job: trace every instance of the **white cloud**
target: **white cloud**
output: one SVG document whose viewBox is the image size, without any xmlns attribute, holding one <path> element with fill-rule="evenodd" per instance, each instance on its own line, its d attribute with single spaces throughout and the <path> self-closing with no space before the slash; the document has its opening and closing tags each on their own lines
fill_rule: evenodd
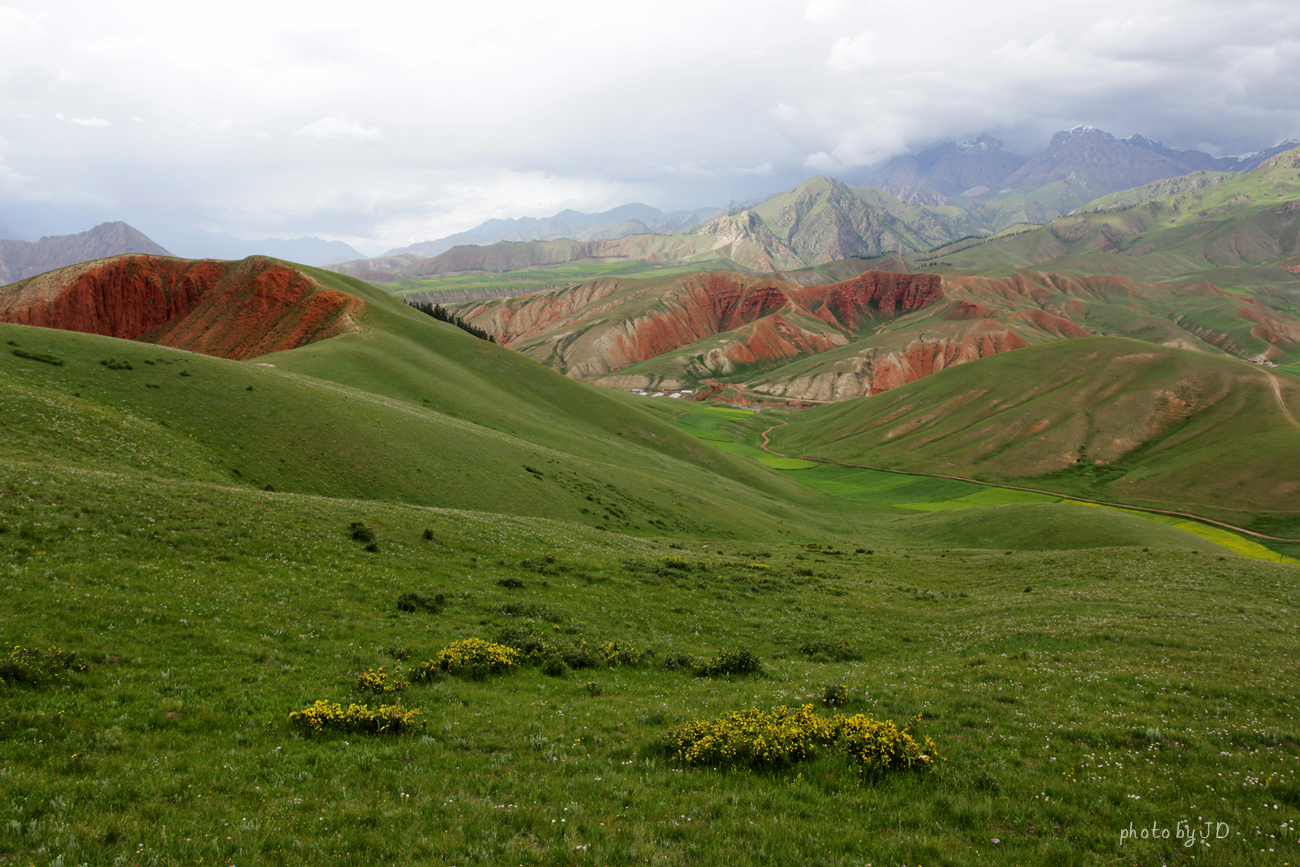
<svg viewBox="0 0 1300 867">
<path fill-rule="evenodd" d="M 1034 153 L 1057 130 L 1085 122 L 1120 135 L 1141 132 L 1177 148 L 1204 144 L 1219 153 L 1247 152 L 1300 133 L 1300 13 L 1294 0 L 1093 0 L 1086 4 L 1027 4 L 1026 0 L 872 0 L 658 0 L 653 4 L 616 4 L 594 0 L 487 0 L 472 4 L 315 4 L 309 17 L 299 4 L 230 0 L 218 6 L 159 0 L 0 0 L 0 117 L 8 117 L 9 164 L 49 201 L 128 201 L 246 237 L 312 234 L 403 242 L 463 230 L 490 216 L 546 216 L 564 208 L 598 210 L 636 199 L 664 209 L 718 205 L 790 188 L 812 173 L 840 174 L 939 139 L 992 132 L 1023 153 Z M 89 134 L 75 125 L 116 119 L 109 134 Z M 229 135 L 211 135 L 229 117 Z"/>
<path fill-rule="evenodd" d="M 97 117 L 81 118 L 72 117 L 67 119 L 69 123 L 84 126 L 100 128 L 104 128 L 112 126 L 111 122 L 105 119 Z"/>
<path fill-rule="evenodd" d="M 782 102 L 770 108 L 769 111 L 776 119 L 783 121 L 793 121 L 798 115 L 798 109 Z"/>
<path fill-rule="evenodd" d="M 823 173 L 836 173 L 843 170 L 844 166 L 830 154 L 824 151 L 820 151 L 806 157 L 804 161 L 804 166 L 816 172 Z"/>
<path fill-rule="evenodd" d="M 804 19 L 809 22 L 820 23 L 830 22 L 838 18 L 847 6 L 845 0 L 811 0 L 804 13 Z"/>
<path fill-rule="evenodd" d="M 366 127 L 355 121 L 348 121 L 338 117 L 325 117 L 303 127 L 296 132 L 297 135 L 326 139 L 352 139 L 360 141 L 383 141 L 383 136 L 376 128 Z"/>
<path fill-rule="evenodd" d="M 875 58 L 874 48 L 875 36 L 872 31 L 867 31 L 855 38 L 843 37 L 832 45 L 827 63 L 832 68 L 840 72 L 851 72 L 870 65 Z"/>
</svg>

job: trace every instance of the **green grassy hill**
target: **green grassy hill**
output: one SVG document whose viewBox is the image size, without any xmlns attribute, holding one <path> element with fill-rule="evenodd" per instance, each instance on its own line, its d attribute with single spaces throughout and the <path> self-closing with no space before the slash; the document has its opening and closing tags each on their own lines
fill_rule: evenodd
<svg viewBox="0 0 1300 867">
<path fill-rule="evenodd" d="M 1123 339 L 1088 338 L 1031 347 L 955 367 L 875 397 L 848 401 L 798 414 L 785 434 L 791 455 L 819 448 L 823 457 L 879 467 L 924 470 L 1172 510 L 1184 510 L 1274 535 L 1300 537 L 1300 522 L 1295 505 L 1300 478 L 1288 456 L 1300 447 L 1300 431 L 1293 419 L 1300 409 L 1300 383 L 1288 374 L 1239 361 Z"/>
<path fill-rule="evenodd" d="M 64 464 L 304 493 L 565 518 L 595 526 L 659 533 L 706 525 L 726 534 L 747 521 L 718 520 L 719 513 L 749 514 L 754 532 L 778 532 L 804 495 L 782 477 L 734 459 L 593 387 L 566 379 L 510 351 L 470 336 L 345 277 L 313 271 L 324 283 L 365 297 L 360 332 L 242 363 L 110 338 L 10 325 L 0 326 L 8 352 L 1 354 L 6 459 L 59 461 Z M 63 363 L 56 365 L 14 353 L 48 355 Z"/>
</svg>

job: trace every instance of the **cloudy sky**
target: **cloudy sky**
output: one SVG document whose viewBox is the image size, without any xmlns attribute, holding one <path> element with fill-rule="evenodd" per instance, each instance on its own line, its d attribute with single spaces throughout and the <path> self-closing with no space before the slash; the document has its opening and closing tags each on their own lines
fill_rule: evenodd
<svg viewBox="0 0 1300 867">
<path fill-rule="evenodd" d="M 29 235 L 89 228 L 88 220 L 127 218 L 152 229 L 168 222 L 251 237 L 314 235 L 359 244 L 366 252 L 465 230 L 490 217 L 547 216 L 567 207 L 591 212 L 638 200 L 665 210 L 723 204 L 786 189 L 817 173 L 852 178 L 874 162 L 942 140 L 992 132 L 1020 153 L 1033 154 L 1058 130 L 1085 122 L 1122 136 L 1140 132 L 1174 147 L 1197 147 L 1216 155 L 1250 151 L 1300 133 L 1300 5 L 1291 0 L 1095 0 L 1085 3 L 941 0 L 658 0 L 652 3 L 505 0 L 394 2 L 235 0 L 200 5 L 156 0 L 0 0 L 0 220 Z"/>
</svg>

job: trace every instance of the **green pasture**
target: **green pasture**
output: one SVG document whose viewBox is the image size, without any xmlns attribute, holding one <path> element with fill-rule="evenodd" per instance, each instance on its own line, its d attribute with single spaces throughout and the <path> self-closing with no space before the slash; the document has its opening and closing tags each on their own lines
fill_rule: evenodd
<svg viewBox="0 0 1300 867">
<path fill-rule="evenodd" d="M 644 539 L 562 521 L 277 492 L 6 459 L 0 462 L 0 584 L 7 593 L 0 642 L 78 652 L 90 667 L 51 685 L 0 682 L 0 857 L 12 864 L 640 864 L 1009 865 L 1281 864 L 1296 845 L 1300 806 L 1300 659 L 1294 639 L 1300 572 L 1294 566 L 1170 548 L 1013 552 L 964 548 L 945 520 L 997 509 L 917 514 L 933 537 L 917 548 L 883 525 L 806 544 Z M 785 767 L 727 771 L 685 764 L 659 745 L 672 727 L 742 709 L 806 705 L 822 715 L 862 713 L 903 722 L 919 715 L 917 733 L 935 740 L 939 769 L 866 778 L 831 753 Z M 618 640 L 655 653 L 639 666 L 444 678 L 385 695 L 362 692 L 356 676 L 369 669 L 411 667 L 464 637 L 495 638 L 507 627 L 537 629 L 559 642 Z M 288 717 L 318 700 L 419 709 L 419 730 L 409 735 L 303 734 Z M 741 648 L 758 656 L 762 674 L 702 679 L 664 663 Z M 1228 828 L 1189 852 L 1173 834 L 1183 820 Z M 447 600 L 441 612 L 401 612 L 395 601 L 411 590 Z M 1169 839 L 1123 839 L 1129 826 L 1169 828 Z M 821 698 L 832 684 L 846 687 L 845 703 L 831 708 Z M 372 529 L 375 551 L 352 537 L 356 521 Z M 1024 503 L 999 509 L 1109 510 Z"/>
<path fill-rule="evenodd" d="M 1063 496 L 1010 489 L 968 481 L 869 469 L 772 455 L 751 444 L 762 440 L 757 434 L 777 419 L 736 408 L 705 406 L 675 416 L 672 423 L 730 453 L 754 459 L 819 492 L 835 498 L 910 513 L 938 513 L 972 509 L 970 514 L 935 521 L 908 523 L 906 532 L 941 543 L 973 547 L 1003 547 L 1026 550 L 1055 550 L 1077 547 L 1129 545 L 1193 548 L 1200 545 L 1208 550 L 1277 562 L 1300 563 L 1238 533 L 1203 522 L 1139 511 L 1085 504 Z M 1005 510 L 996 507 L 1033 504 L 1037 508 Z M 1070 509 L 1048 509 L 1050 504 L 1068 504 Z M 1107 513 L 1078 511 L 1084 505 Z"/>
</svg>

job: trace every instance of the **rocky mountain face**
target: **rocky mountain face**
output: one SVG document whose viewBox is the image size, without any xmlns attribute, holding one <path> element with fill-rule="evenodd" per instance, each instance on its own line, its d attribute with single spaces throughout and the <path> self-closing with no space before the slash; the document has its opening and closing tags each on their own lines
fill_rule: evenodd
<svg viewBox="0 0 1300 867">
<path fill-rule="evenodd" d="M 83 332 L 158 344 L 226 358 L 245 359 L 295 347 L 357 329 L 354 318 L 364 304 L 361 299 L 321 287 L 307 274 L 268 258 L 254 257 L 238 262 L 207 260 L 196 261 L 135 254 L 95 260 L 52 271 L 0 288 L 0 321 Z"/>
<path fill-rule="evenodd" d="M 1122 139 L 1092 127 L 1077 127 L 1054 135 L 1048 147 L 1001 182 L 1004 191 L 1039 188 L 1056 181 L 1081 179 L 1113 191 L 1119 191 L 1200 170 L 1222 170 L 1224 165 L 1207 154 L 1197 151 L 1175 151 L 1140 135 Z"/>
<path fill-rule="evenodd" d="M 996 188 L 1001 182 L 1027 162 L 1028 158 L 1007 150 L 1000 140 L 986 134 L 970 142 L 945 141 L 915 154 L 895 157 L 866 177 L 865 185 L 890 191 L 910 187 L 931 190 L 947 196 L 975 196 Z"/>
<path fill-rule="evenodd" d="M 775 279 L 719 271 L 655 281 L 599 280 L 568 289 L 459 305 L 454 310 L 504 344 L 573 377 L 616 388 L 685 388 L 724 379 L 753 395 L 800 401 L 833 401 L 880 393 L 954 365 L 1035 344 L 1091 336 L 1123 336 L 1215 354 L 1282 362 L 1300 359 L 1300 317 L 1219 290 L 1207 283 L 1181 287 L 1142 283 L 1118 277 L 1082 277 L 1025 271 L 1000 279 L 869 271 L 849 280 L 822 286 L 803 286 Z"/>
<path fill-rule="evenodd" d="M 169 256 L 169 252 L 124 222 L 103 223 L 86 232 L 73 235 L 43 237 L 38 241 L 0 240 L 0 284 L 9 283 L 65 266 L 124 253 L 140 253 L 158 256 Z"/>
</svg>

